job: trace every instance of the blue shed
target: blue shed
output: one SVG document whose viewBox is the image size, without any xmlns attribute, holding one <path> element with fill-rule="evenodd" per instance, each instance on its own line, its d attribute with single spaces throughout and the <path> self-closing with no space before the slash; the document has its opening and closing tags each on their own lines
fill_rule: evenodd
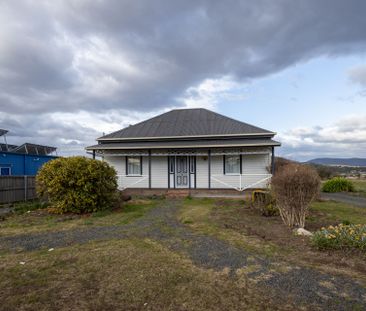
<svg viewBox="0 0 366 311">
<path fill-rule="evenodd" d="M 58 157 L 49 154 L 56 152 L 56 148 L 47 146 L 25 143 L 19 146 L 7 144 L 5 135 L 8 131 L 0 129 L 0 136 L 4 136 L 4 143 L 0 143 L 0 175 L 30 175 L 28 176 L 36 175 L 40 167 L 45 163 L 53 159 Z"/>
<path fill-rule="evenodd" d="M 54 156 L 44 155 L 20 154 L 9 152 L 0 151 L 0 175 L 36 175 L 40 167 L 45 163 L 57 157 Z"/>
</svg>

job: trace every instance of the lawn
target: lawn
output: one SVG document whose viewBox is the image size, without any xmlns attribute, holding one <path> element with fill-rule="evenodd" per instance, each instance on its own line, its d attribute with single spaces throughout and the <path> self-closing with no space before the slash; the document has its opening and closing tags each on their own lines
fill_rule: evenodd
<svg viewBox="0 0 366 311">
<path fill-rule="evenodd" d="M 47 251 L 0 255 L 0 310 L 154 310 L 232 310 L 261 310 L 272 309 L 269 301 L 260 297 L 260 293 L 253 290 L 248 286 L 245 278 L 233 280 L 226 274 L 198 268 L 187 260 L 152 241 L 146 240 L 113 240 L 106 242 L 99 242 Z"/>
<path fill-rule="evenodd" d="M 354 277 L 359 277 L 366 283 L 366 254 L 359 252 L 331 251 L 321 251 L 312 246 L 309 238 L 296 236 L 287 228 L 283 224 L 279 216 L 269 217 L 261 216 L 259 212 L 251 208 L 248 202 L 233 200 L 224 200 L 196 199 L 192 200 L 188 199 L 185 203 L 185 208 L 181 210 L 180 217 L 181 221 L 192 228 L 206 234 L 210 234 L 227 241 L 236 246 L 250 249 L 258 254 L 287 261 L 296 264 L 315 267 L 333 273 L 341 272 Z M 327 201 L 321 202 L 313 202 L 308 216 L 306 226 L 308 230 L 315 231 L 324 226 L 335 225 L 345 221 L 356 223 L 366 224 L 366 209 L 355 207 L 342 203 Z"/>
<path fill-rule="evenodd" d="M 355 186 L 355 190 L 358 195 L 365 196 L 366 198 L 366 181 L 365 179 L 361 179 L 355 180 L 351 179 L 352 182 Z"/>
<path fill-rule="evenodd" d="M 94 226 L 117 225 L 126 224 L 142 216 L 148 211 L 153 208 L 159 203 L 159 199 L 152 200 L 142 199 L 135 199 L 124 204 L 119 208 L 112 210 L 101 211 L 85 215 L 81 215 L 71 214 L 61 215 L 49 212 L 48 208 L 38 209 L 41 205 L 37 202 L 19 203 L 15 205 L 16 212 L 6 218 L 6 221 L 0 221 L 0 229 L 1 235 L 11 235 L 23 233 L 27 233 L 51 231 L 68 230 L 75 228 L 82 228 L 88 226 Z"/>
<path fill-rule="evenodd" d="M 0 310 L 46 310 L 50 309 L 65 310 L 265 310 L 314 310 L 312 305 L 298 307 L 291 296 L 280 297 L 269 288 L 259 286 L 247 274 L 259 268 L 253 264 L 236 270 L 233 277 L 228 268 L 220 269 L 205 268 L 190 257 L 188 253 L 179 249 L 178 245 L 187 246 L 191 243 L 188 232 L 182 232 L 182 228 L 172 222 L 168 231 L 158 230 L 159 222 L 152 225 L 152 236 L 133 234 L 122 239 L 112 238 L 84 243 L 32 251 L 10 250 L 0 246 Z M 248 201 L 236 200 L 199 199 L 187 198 L 182 201 L 174 214 L 176 221 L 196 234 L 212 237 L 250 253 L 253 260 L 258 256 L 269 259 L 277 265 L 271 272 L 290 271 L 295 266 L 311 267 L 335 275 L 343 275 L 366 283 L 366 256 L 360 253 L 330 252 L 319 251 L 311 246 L 308 238 L 294 236 L 282 223 L 280 217 L 264 217 L 249 207 Z M 17 206 L 18 212 L 0 222 L 0 237 L 9 238 L 24 233 L 51 233 L 55 231 L 67 232 L 76 228 L 99 228 L 115 225 L 131 224 L 151 211 L 154 216 L 162 205 L 169 209 L 168 199 L 133 199 L 116 210 L 101 212 L 83 216 L 50 214 L 47 209 L 37 209 L 37 203 Z M 366 210 L 334 202 L 314 202 L 307 221 L 308 229 L 315 230 L 324 225 L 333 224 L 346 220 L 366 224 Z M 146 224 L 142 222 L 141 226 L 133 229 L 141 232 Z M 167 232 L 172 244 L 165 244 Z M 198 252 L 191 252 L 195 256 L 203 256 Z M 206 246 L 212 251 L 213 243 Z"/>
</svg>

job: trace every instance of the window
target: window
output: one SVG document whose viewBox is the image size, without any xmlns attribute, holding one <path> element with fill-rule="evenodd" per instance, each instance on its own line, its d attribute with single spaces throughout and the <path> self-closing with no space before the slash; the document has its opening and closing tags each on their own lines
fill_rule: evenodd
<svg viewBox="0 0 366 311">
<path fill-rule="evenodd" d="M 3 176 L 9 176 L 10 174 L 10 167 L 0 167 L 0 175 Z"/>
<path fill-rule="evenodd" d="M 190 156 L 190 173 L 193 174 L 195 173 L 195 158 L 194 156 Z"/>
<path fill-rule="evenodd" d="M 142 157 L 127 157 L 126 159 L 127 173 L 126 175 L 142 175 Z"/>
<path fill-rule="evenodd" d="M 170 156 L 169 159 L 169 172 L 170 174 L 174 174 L 175 168 L 175 158 L 174 156 Z"/>
<path fill-rule="evenodd" d="M 224 174 L 240 174 L 240 155 L 234 155 L 232 156 L 224 156 Z"/>
</svg>

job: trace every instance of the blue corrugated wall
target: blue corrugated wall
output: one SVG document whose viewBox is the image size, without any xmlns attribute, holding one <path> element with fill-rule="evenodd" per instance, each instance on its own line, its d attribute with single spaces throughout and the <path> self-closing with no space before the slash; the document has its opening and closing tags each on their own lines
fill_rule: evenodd
<svg viewBox="0 0 366 311">
<path fill-rule="evenodd" d="M 0 152 L 0 167 L 10 167 L 11 171 L 11 175 L 36 175 L 38 170 L 43 164 L 53 159 L 58 158 L 54 156 L 30 155 L 24 154 L 19 154 L 7 152 Z"/>
</svg>

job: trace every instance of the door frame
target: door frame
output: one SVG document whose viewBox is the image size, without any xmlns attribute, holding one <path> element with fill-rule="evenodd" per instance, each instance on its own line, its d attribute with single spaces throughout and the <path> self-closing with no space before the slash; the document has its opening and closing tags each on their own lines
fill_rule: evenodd
<svg viewBox="0 0 366 311">
<path fill-rule="evenodd" d="M 168 188 L 171 189 L 189 189 L 196 188 L 196 157 L 195 155 L 189 156 L 191 155 L 173 155 L 167 157 L 168 174 Z M 187 178 L 188 182 L 187 186 L 181 187 L 177 186 L 177 157 L 186 157 L 187 159 Z"/>
<path fill-rule="evenodd" d="M 175 156 L 175 177 L 174 175 L 175 180 L 175 184 L 177 189 L 188 189 L 190 188 L 190 184 L 189 179 L 190 178 L 189 173 L 189 160 L 188 156 Z M 177 158 L 181 158 L 180 159 L 184 158 L 185 160 L 185 171 L 187 172 L 180 173 L 182 178 L 186 177 L 186 181 L 187 181 L 186 185 L 180 186 L 178 184 L 178 164 L 179 162 Z"/>
</svg>

